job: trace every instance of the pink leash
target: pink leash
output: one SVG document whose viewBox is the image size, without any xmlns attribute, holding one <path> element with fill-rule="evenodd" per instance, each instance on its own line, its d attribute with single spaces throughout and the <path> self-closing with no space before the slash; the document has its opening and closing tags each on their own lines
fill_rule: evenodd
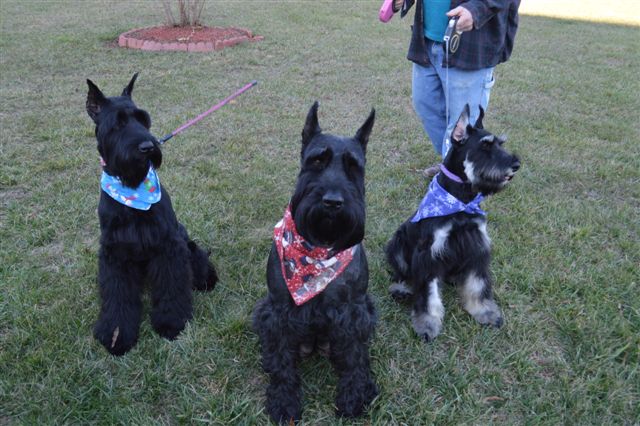
<svg viewBox="0 0 640 426">
<path fill-rule="evenodd" d="M 174 136 L 198 122 L 202 119 L 223 106 L 257 84 L 258 82 L 254 80 L 241 88 L 237 91 L 209 109 L 176 129 L 172 133 L 168 134 L 161 138 L 158 142 L 159 144 L 163 144 Z"/>
</svg>

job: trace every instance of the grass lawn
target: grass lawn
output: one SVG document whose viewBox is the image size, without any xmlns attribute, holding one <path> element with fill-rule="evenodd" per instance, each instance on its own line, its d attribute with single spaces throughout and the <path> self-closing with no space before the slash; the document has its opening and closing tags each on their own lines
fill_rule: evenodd
<svg viewBox="0 0 640 426">
<path fill-rule="evenodd" d="M 163 20 L 160 2 L 1 1 L 0 5 L 0 424 L 83 423 L 165 423 L 266 424 L 262 400 L 267 378 L 260 369 L 258 343 L 248 320 L 256 300 L 266 293 L 265 268 L 273 226 L 281 217 L 297 176 L 300 134 L 308 107 L 318 98 L 322 128 L 340 134 L 353 134 L 374 106 L 378 114 L 368 151 L 367 182 L 368 217 L 366 239 L 371 271 L 370 289 L 381 317 L 371 351 L 373 370 L 382 391 L 366 416 L 353 422 L 335 419 L 333 403 L 336 381 L 328 362 L 318 357 L 302 363 L 305 424 L 638 424 L 640 420 L 640 119 L 640 27 L 523 16 L 512 59 L 499 67 L 485 127 L 509 135 L 509 147 L 521 155 L 523 167 L 509 189 L 484 203 L 494 244 L 495 292 L 507 320 L 502 330 L 484 329 L 462 310 L 453 291 L 444 291 L 446 311 L 443 334 L 427 346 L 412 331 L 408 308 L 391 301 L 382 247 L 398 225 L 414 211 L 428 184 L 415 170 L 438 161 L 411 107 L 410 64 L 406 59 L 410 19 L 383 24 L 377 21 L 378 2 L 264 1 L 209 2 L 203 18 L 208 25 L 248 27 L 266 40 L 207 54 L 147 52 L 114 48 L 113 40 L 124 30 L 158 24 Z M 141 72 L 133 98 L 153 116 L 155 134 L 163 135 L 255 78 L 259 86 L 166 144 L 161 179 L 170 192 L 179 218 L 197 240 L 210 248 L 222 281 L 213 293 L 196 295 L 194 320 L 175 343 L 158 338 L 145 315 L 138 344 L 126 357 L 112 358 L 91 336 L 98 310 L 97 275 L 99 168 L 92 123 L 85 111 L 86 78 L 91 78 L 109 95 L 118 94 L 136 70 Z"/>
</svg>

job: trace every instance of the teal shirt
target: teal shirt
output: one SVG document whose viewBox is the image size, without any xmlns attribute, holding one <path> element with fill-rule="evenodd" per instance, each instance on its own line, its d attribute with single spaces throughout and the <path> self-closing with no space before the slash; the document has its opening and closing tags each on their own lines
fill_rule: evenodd
<svg viewBox="0 0 640 426">
<path fill-rule="evenodd" d="M 446 14 L 450 9 L 451 0 L 424 0 L 424 34 L 426 38 L 438 42 L 443 42 L 443 39 L 448 21 L 449 20 Z"/>
</svg>

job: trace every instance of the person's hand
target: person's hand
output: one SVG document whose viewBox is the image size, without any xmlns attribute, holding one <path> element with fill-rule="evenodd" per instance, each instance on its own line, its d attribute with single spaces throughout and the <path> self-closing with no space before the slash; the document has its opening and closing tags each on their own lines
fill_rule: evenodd
<svg viewBox="0 0 640 426">
<path fill-rule="evenodd" d="M 473 17 L 470 11 L 462 6 L 458 6 L 447 13 L 448 18 L 452 18 L 458 16 L 459 18 L 456 25 L 456 30 L 461 32 L 473 30 Z"/>
</svg>

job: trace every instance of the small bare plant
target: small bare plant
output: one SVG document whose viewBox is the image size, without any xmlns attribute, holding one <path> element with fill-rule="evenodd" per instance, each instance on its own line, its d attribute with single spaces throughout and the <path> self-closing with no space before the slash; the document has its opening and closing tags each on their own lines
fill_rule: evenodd
<svg viewBox="0 0 640 426">
<path fill-rule="evenodd" d="M 175 27 L 178 26 L 197 26 L 202 24 L 200 18 L 205 4 L 205 0 L 162 0 L 162 3 L 165 15 L 167 25 Z M 171 5 L 177 3 L 177 7 L 179 16 L 179 20 L 176 19 Z"/>
</svg>

